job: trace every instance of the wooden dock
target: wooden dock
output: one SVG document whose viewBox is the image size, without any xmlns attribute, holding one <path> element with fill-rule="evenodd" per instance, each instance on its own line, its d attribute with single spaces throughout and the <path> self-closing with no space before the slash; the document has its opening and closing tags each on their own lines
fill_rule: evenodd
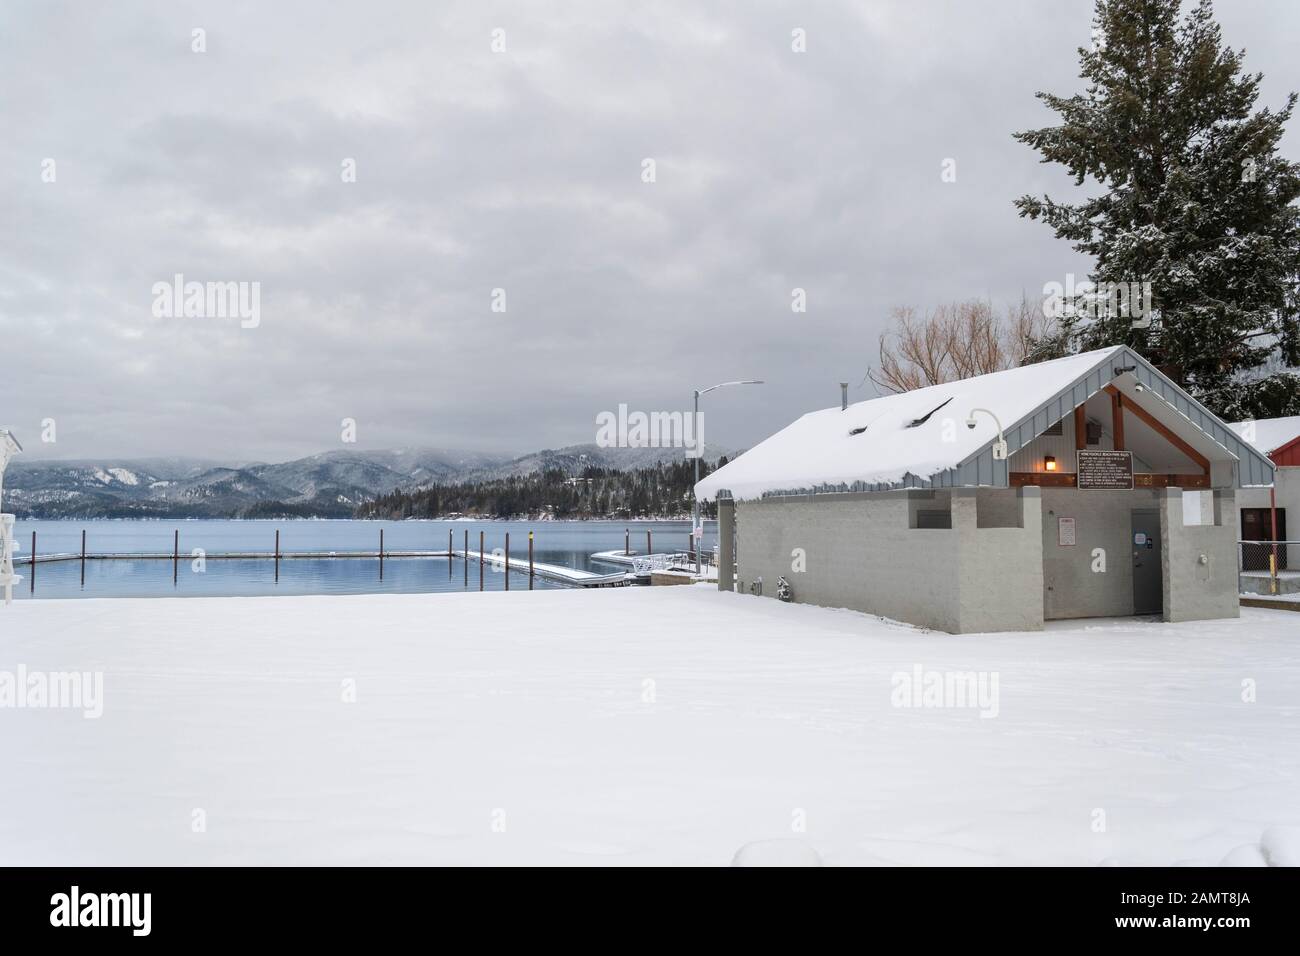
<svg viewBox="0 0 1300 956">
<path fill-rule="evenodd" d="M 631 583 L 629 574 L 623 571 L 602 575 L 588 571 L 534 562 L 530 566 L 533 574 L 551 581 L 582 588 L 599 587 L 621 587 Z M 526 576 L 531 572 L 528 560 L 512 557 L 507 561 L 505 556 L 490 552 L 486 554 L 475 551 L 463 551 L 453 553 L 469 560 L 475 560 L 498 571 L 505 571 L 507 566 L 510 573 L 519 573 Z"/>
</svg>

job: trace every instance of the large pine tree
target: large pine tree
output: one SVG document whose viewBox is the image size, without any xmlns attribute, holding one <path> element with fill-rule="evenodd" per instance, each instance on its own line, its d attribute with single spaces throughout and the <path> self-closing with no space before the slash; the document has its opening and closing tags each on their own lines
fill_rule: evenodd
<svg viewBox="0 0 1300 956">
<path fill-rule="evenodd" d="M 1181 16 L 1179 0 L 1097 0 L 1092 47 L 1078 49 L 1086 92 L 1067 97 L 1040 92 L 1037 96 L 1060 116 L 1061 125 L 1014 134 L 1050 162 L 1064 164 L 1078 185 L 1097 184 L 1090 199 L 1071 204 L 1026 195 L 1015 202 L 1022 216 L 1044 221 L 1079 250 L 1096 258 L 1093 282 L 1151 282 L 1153 312 L 1145 321 L 1116 316 L 1067 317 L 1046 351 L 1061 353 L 1121 343 L 1131 344 L 1186 386 L 1214 411 L 1231 419 L 1300 413 L 1300 321 L 1297 316 L 1300 275 L 1300 166 L 1278 156 L 1277 146 L 1297 100 L 1293 92 L 1281 110 L 1255 109 L 1262 75 L 1243 73 L 1244 52 L 1225 47 L 1208 0 Z"/>
</svg>

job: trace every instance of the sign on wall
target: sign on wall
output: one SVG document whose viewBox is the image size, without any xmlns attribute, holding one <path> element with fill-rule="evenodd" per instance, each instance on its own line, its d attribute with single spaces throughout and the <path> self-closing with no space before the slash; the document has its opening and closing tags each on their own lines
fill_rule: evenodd
<svg viewBox="0 0 1300 956">
<path fill-rule="evenodd" d="M 1073 517 L 1058 517 L 1058 546 L 1074 546 L 1076 543 L 1076 519 Z"/>
<path fill-rule="evenodd" d="M 1132 490 L 1134 485 L 1131 451 L 1094 450 L 1078 450 L 1077 455 L 1077 487 L 1081 489 Z"/>
</svg>

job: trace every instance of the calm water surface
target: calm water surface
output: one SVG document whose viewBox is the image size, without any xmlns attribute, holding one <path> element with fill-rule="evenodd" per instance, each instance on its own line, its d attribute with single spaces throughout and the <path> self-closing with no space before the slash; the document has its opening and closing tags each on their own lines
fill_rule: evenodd
<svg viewBox="0 0 1300 956">
<path fill-rule="evenodd" d="M 97 597 L 214 596 L 448 592 L 479 589 L 479 563 L 441 558 L 385 558 L 381 574 L 377 558 L 281 560 L 277 582 L 273 560 L 207 560 L 204 570 L 196 570 L 191 555 L 196 547 L 208 554 L 236 551 L 273 552 L 278 529 L 281 552 L 378 550 L 380 529 L 384 530 L 384 551 L 447 549 L 450 530 L 456 550 L 463 547 L 467 531 L 470 550 L 477 550 L 481 530 L 487 552 L 504 547 L 509 532 L 511 563 L 527 565 L 528 532 L 533 530 L 535 561 L 607 574 L 619 568 L 590 560 L 592 552 L 623 549 L 627 530 L 632 551 L 644 553 L 649 530 L 655 552 L 682 550 L 688 546 L 689 521 L 646 522 L 571 521 L 533 522 L 299 520 L 295 521 L 190 520 L 186 521 L 75 520 L 71 521 L 18 521 L 14 532 L 19 547 L 14 568 L 24 579 L 15 586 L 14 599 Z M 179 531 L 181 557 L 174 582 L 171 560 L 122 560 L 86 561 L 83 572 L 81 561 L 38 563 L 34 570 L 22 561 L 30 552 L 32 531 L 37 533 L 37 554 L 79 553 L 84 528 L 88 554 L 171 552 L 174 532 Z M 484 590 L 504 590 L 505 573 L 488 567 L 483 572 Z M 511 573 L 510 589 L 527 589 L 527 575 Z M 713 546 L 715 524 L 706 522 L 706 549 Z M 553 588 L 563 586 L 535 577 L 534 588 Z"/>
</svg>

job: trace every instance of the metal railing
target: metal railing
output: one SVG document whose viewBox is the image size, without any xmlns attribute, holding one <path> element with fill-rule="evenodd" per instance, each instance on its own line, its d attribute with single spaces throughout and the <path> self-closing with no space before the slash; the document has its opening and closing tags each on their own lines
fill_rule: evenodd
<svg viewBox="0 0 1300 956">
<path fill-rule="evenodd" d="M 1238 554 L 1239 591 L 1244 594 L 1277 594 L 1300 593 L 1300 541 L 1238 541 Z"/>
</svg>

